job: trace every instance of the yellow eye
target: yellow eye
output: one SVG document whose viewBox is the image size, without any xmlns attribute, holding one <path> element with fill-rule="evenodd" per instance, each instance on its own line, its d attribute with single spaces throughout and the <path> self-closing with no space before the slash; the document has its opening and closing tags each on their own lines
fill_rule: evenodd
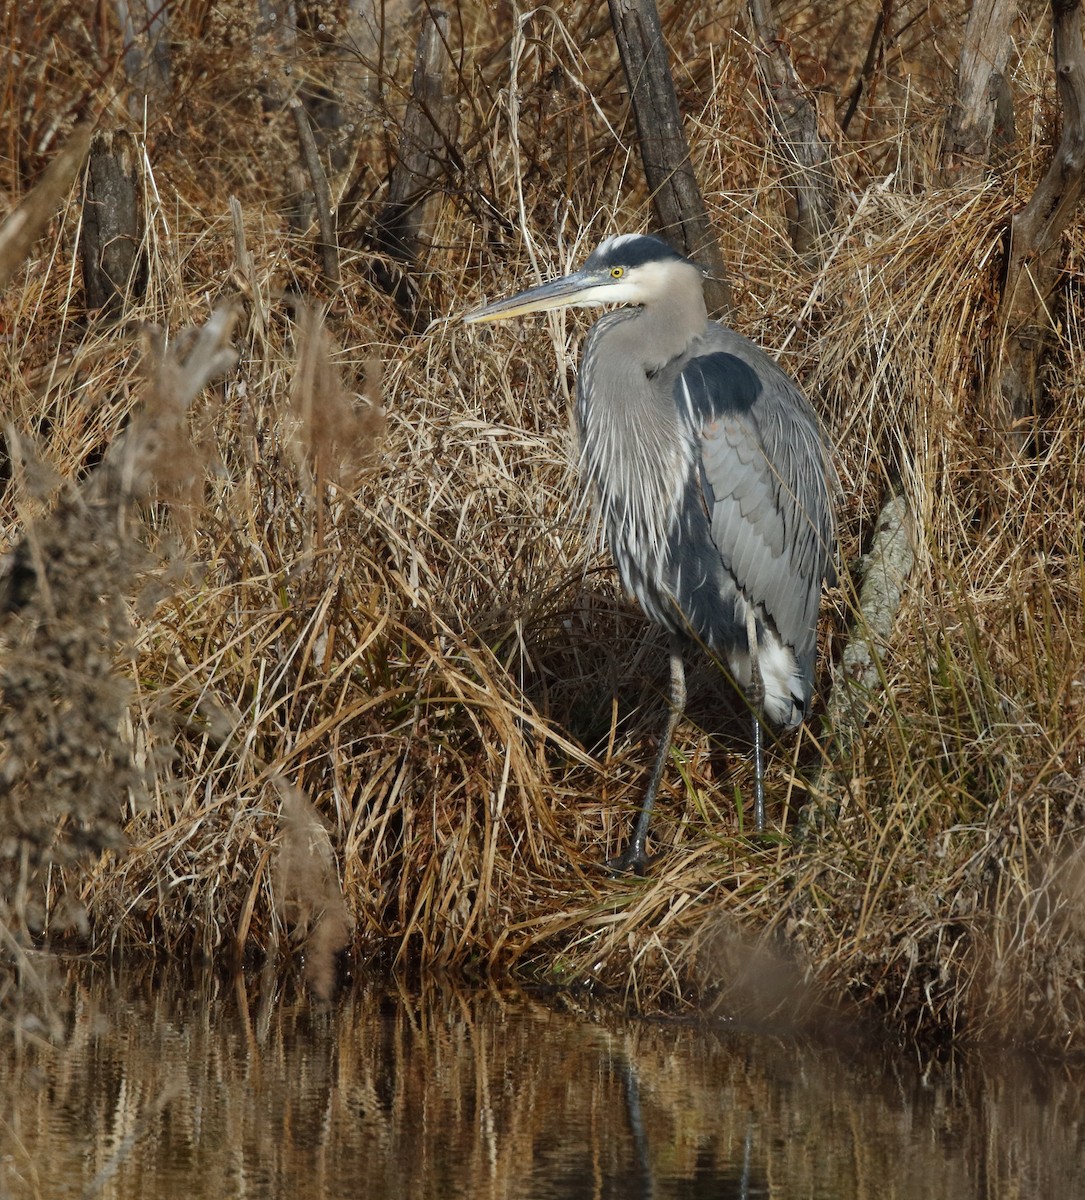
<svg viewBox="0 0 1085 1200">
<path fill-rule="evenodd" d="M 610 274 L 613 279 L 619 279 L 623 277 L 625 272 L 624 268 L 620 266 L 611 267 Z"/>
</svg>

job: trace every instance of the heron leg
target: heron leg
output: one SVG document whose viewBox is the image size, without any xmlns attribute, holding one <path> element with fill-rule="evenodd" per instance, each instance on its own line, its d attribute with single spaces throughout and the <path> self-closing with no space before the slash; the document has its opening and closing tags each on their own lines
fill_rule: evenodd
<svg viewBox="0 0 1085 1200">
<path fill-rule="evenodd" d="M 672 642 L 670 653 L 670 679 L 669 706 L 654 764 L 629 843 L 621 854 L 607 861 L 607 868 L 616 873 L 632 870 L 642 875 L 649 861 L 646 851 L 646 840 L 655 800 L 676 727 L 686 704 L 686 682 L 681 648 L 677 642 Z"/>
<path fill-rule="evenodd" d="M 751 670 L 751 681 L 746 693 L 752 715 L 755 779 L 754 809 L 755 827 L 758 833 L 763 832 L 765 821 L 764 778 L 761 716 L 765 692 L 763 677 L 760 669 L 755 610 L 752 604 L 747 604 L 746 622 Z"/>
</svg>

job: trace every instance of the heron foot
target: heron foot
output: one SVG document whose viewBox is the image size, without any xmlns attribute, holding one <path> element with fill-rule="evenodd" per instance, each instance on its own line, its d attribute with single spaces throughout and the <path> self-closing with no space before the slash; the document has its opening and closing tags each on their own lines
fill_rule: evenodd
<svg viewBox="0 0 1085 1200">
<path fill-rule="evenodd" d="M 644 840 L 634 838 L 622 853 L 605 861 L 605 867 L 609 875 L 613 878 L 632 873 L 640 877 L 645 875 L 648 867 L 658 860 L 662 855 L 649 856 L 646 851 Z"/>
</svg>

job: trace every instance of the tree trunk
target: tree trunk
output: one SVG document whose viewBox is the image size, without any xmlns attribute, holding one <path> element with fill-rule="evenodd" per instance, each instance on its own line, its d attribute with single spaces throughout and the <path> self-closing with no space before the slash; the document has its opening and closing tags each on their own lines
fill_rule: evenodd
<svg viewBox="0 0 1085 1200">
<path fill-rule="evenodd" d="M 114 0 L 124 39 L 124 68 L 130 87 L 128 105 L 130 116 L 139 124 L 143 124 L 145 106 L 149 100 L 159 107 L 165 106 L 170 86 L 169 27 L 169 0 Z M 162 112 L 151 112 L 150 120 L 158 119 Z"/>
<path fill-rule="evenodd" d="M 417 264 L 425 241 L 432 236 L 440 196 L 439 185 L 448 172 L 449 150 L 456 138 L 455 100 L 448 86 L 451 64 L 448 48 L 449 16 L 444 12 L 427 8 L 423 13 L 410 94 L 400 134 L 397 160 L 390 173 L 387 199 L 377 219 L 374 240 L 377 246 L 409 270 Z M 430 318 L 425 305 L 414 294 L 408 274 L 381 266 L 377 269 L 378 283 L 396 298 L 397 305 L 415 329 L 425 326 Z"/>
<path fill-rule="evenodd" d="M 833 673 L 833 688 L 826 707 L 829 742 L 825 763 L 812 789 L 813 799 L 801 810 L 796 835 L 801 839 L 816 831 L 827 820 L 834 820 L 853 777 L 852 752 L 878 696 L 886 686 L 881 654 L 888 643 L 915 563 L 916 521 L 903 495 L 895 494 L 886 501 L 879 516 L 870 549 L 864 557 L 856 617 L 838 666 Z"/>
<path fill-rule="evenodd" d="M 768 108 L 776 131 L 777 153 L 793 203 L 790 234 L 793 248 L 813 266 L 821 259 L 825 244 L 836 224 L 837 204 L 835 183 L 830 166 L 828 145 L 819 132 L 817 107 L 803 86 L 792 62 L 787 44 L 780 40 L 771 0 L 748 0 L 748 9 L 758 42 L 757 65 Z"/>
<path fill-rule="evenodd" d="M 87 166 L 80 248 L 86 308 L 109 318 L 118 315 L 124 303 L 142 297 L 146 289 L 147 270 L 143 247 L 143 221 L 139 148 L 134 137 L 125 131 L 100 131 L 94 136 Z"/>
<path fill-rule="evenodd" d="M 1082 43 L 1081 0 L 1053 0 L 1053 50 L 1057 90 L 1062 116 L 1062 134 L 1050 165 L 1027 205 L 1012 218 L 999 315 L 998 359 L 988 406 L 993 435 L 1012 456 L 1024 450 L 1037 409 L 1039 364 L 1052 326 L 1051 309 L 1059 274 L 1061 236 L 1080 201 L 1085 180 L 1085 48 Z"/>
<path fill-rule="evenodd" d="M 694 172 L 654 0 L 609 0 L 612 22 L 629 89 L 646 179 L 651 193 L 658 232 L 708 271 L 705 293 L 709 310 L 712 315 L 725 315 L 730 307 L 730 291 L 722 256 L 708 217 L 706 205 Z"/>
<path fill-rule="evenodd" d="M 352 25 L 350 7 L 346 0 L 294 0 L 298 38 L 311 48 L 298 92 L 318 147 L 326 156 L 332 170 L 337 173 L 347 167 L 359 131 L 353 128 L 348 111 L 358 105 L 360 97 L 358 90 L 363 75 L 351 39 Z"/>
<path fill-rule="evenodd" d="M 1005 73 L 1011 47 L 1010 28 L 1016 15 L 1015 0 L 976 0 L 969 13 L 959 62 L 957 98 L 950 116 L 942 151 L 942 171 L 946 183 L 973 183 L 981 180 L 990 163 L 993 145 L 1004 147 L 1013 142 L 1013 108 Z"/>
</svg>

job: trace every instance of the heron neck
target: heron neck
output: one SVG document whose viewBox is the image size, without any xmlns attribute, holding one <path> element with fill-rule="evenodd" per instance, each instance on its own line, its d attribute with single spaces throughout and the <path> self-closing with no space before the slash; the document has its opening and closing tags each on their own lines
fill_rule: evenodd
<svg viewBox="0 0 1085 1200">
<path fill-rule="evenodd" d="M 695 274 L 690 288 L 676 289 L 667 297 L 666 303 L 653 303 L 636 310 L 634 316 L 617 327 L 611 336 L 627 348 L 632 361 L 643 365 L 646 374 L 652 375 L 688 350 L 692 343 L 703 335 L 708 319 L 700 277 Z"/>
</svg>

